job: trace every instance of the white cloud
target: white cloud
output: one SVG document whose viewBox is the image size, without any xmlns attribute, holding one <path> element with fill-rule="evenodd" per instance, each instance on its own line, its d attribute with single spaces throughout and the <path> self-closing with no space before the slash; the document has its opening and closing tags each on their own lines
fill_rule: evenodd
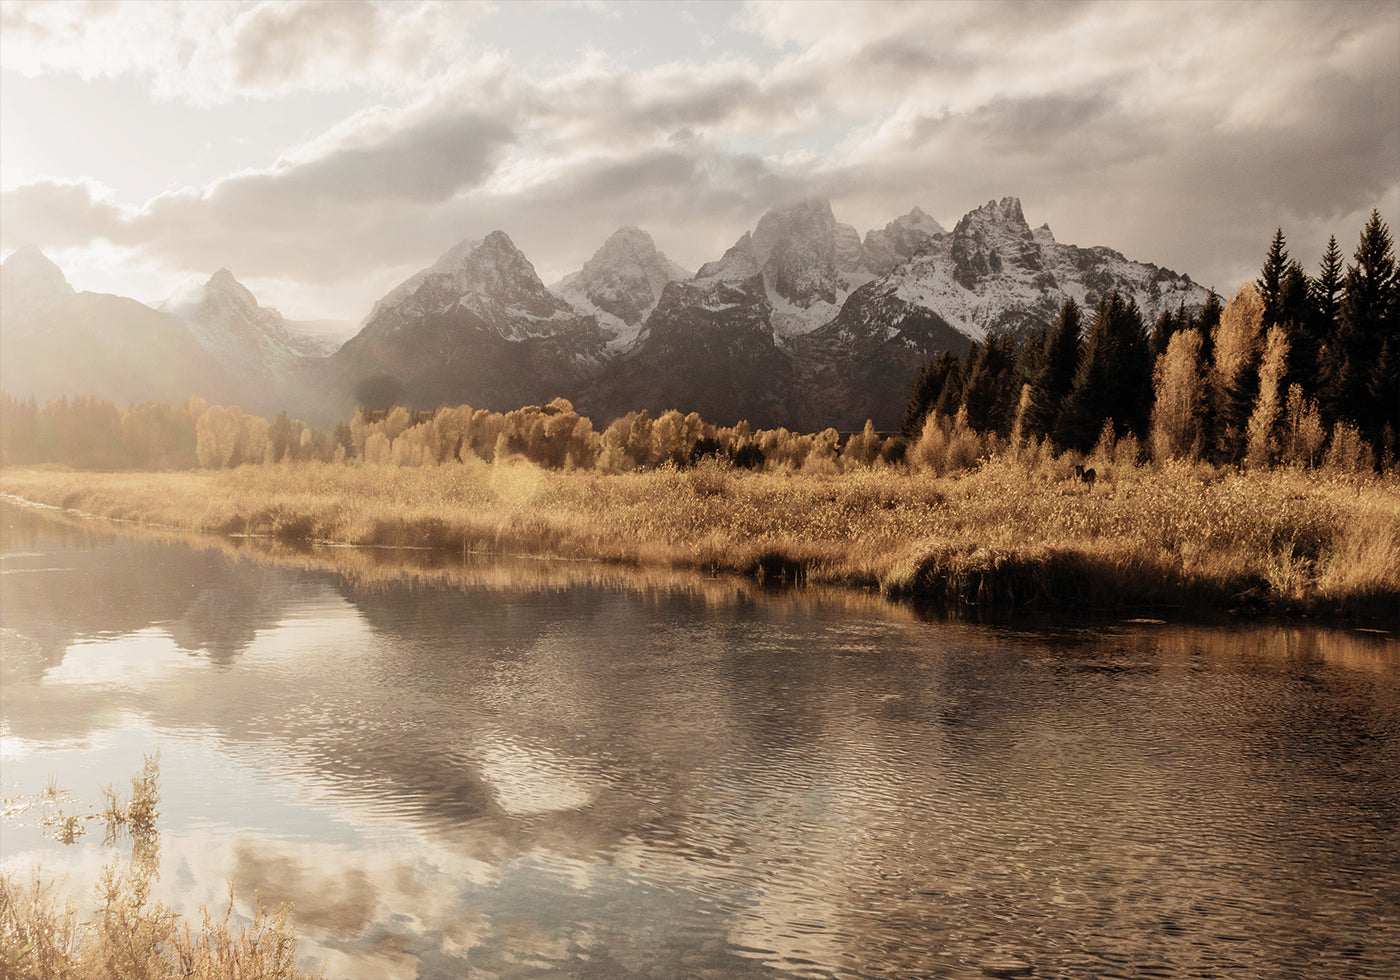
<svg viewBox="0 0 1400 980">
<path fill-rule="evenodd" d="M 274 98 L 301 90 L 403 89 L 422 83 L 460 53 L 471 37 L 471 26 L 491 12 L 491 4 L 466 1 L 407 4 L 351 0 L 269 0 L 256 4 L 211 0 L 196 3 L 104 2 L 56 3 L 46 0 L 8 0 L 0 10 L 0 59 L 6 68 L 31 76 L 51 72 L 76 74 L 87 79 L 133 75 L 146 78 L 157 98 L 208 105 L 245 97 Z"/>
<path fill-rule="evenodd" d="M 6 5 L 5 38 L 23 71 L 76 70 L 111 73 L 146 72 L 156 92 L 182 85 L 210 100 L 342 85 L 398 94 L 292 146 L 273 150 L 263 168 L 226 175 L 199 188 L 119 207 L 81 182 L 45 182 L 10 191 L 3 198 L 5 245 L 101 237 L 199 273 L 226 264 L 270 281 L 301 277 L 309 288 L 375 289 L 386 278 L 427 264 L 454 242 L 503 227 L 547 278 L 573 270 L 620 223 L 647 226 L 665 252 L 692 268 L 717 255 L 769 207 L 806 195 L 830 196 L 839 219 L 870 229 L 918 204 L 949 224 L 974 205 L 1009 194 L 1020 195 L 1033 222 L 1048 221 L 1063 241 L 1108 245 L 1230 289 L 1239 269 L 1257 264 L 1276 225 L 1292 225 L 1300 259 L 1323 246 L 1308 237 L 1397 197 L 1400 128 L 1382 121 L 1400 119 L 1400 9 L 1389 3 L 876 3 L 820 4 L 764 2 L 747 6 L 736 23 L 770 45 L 768 61 L 733 47 L 636 68 L 589 36 L 549 70 L 526 75 L 512 50 L 486 54 L 492 21 L 483 6 L 419 4 L 138 5 L 102 11 L 88 23 L 63 5 Z M 173 39 L 113 52 L 111 39 L 153 29 L 157 20 Z M 375 295 L 345 301 L 363 312 Z M 1343 246 L 1359 229 L 1338 227 Z"/>
</svg>

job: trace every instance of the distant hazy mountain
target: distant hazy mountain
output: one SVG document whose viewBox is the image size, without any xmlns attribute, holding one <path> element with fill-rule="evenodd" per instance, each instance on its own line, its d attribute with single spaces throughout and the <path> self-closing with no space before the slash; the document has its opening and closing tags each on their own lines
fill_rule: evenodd
<svg viewBox="0 0 1400 980">
<path fill-rule="evenodd" d="M 252 293 L 226 269 L 221 269 L 202 285 L 180 290 L 157 308 L 183 320 L 204 348 L 222 359 L 227 366 L 257 378 L 268 379 L 299 369 L 308 359 L 326 357 L 336 349 L 336 345 L 323 339 L 296 332 L 277 310 L 260 306 Z"/>
<path fill-rule="evenodd" d="M 607 336 L 594 316 L 581 313 L 545 288 L 531 264 L 503 231 L 494 231 L 481 241 L 464 241 L 453 247 L 432 266 L 415 274 L 379 301 L 357 334 L 332 357 L 334 374 L 353 401 L 370 404 L 400 400 L 419 407 L 464 403 L 499 411 L 576 392 L 597 373 L 608 358 Z"/>
<path fill-rule="evenodd" d="M 0 387 L 14 395 L 48 400 L 80 395 L 109 399 L 121 405 L 149 400 L 182 401 L 193 395 L 226 400 L 236 391 L 219 359 L 207 352 L 180 319 L 128 298 L 73 290 L 59 268 L 34 247 L 15 250 L 0 267 Z"/>
<path fill-rule="evenodd" d="M 613 234 L 578 272 L 571 274 L 552 286 L 550 290 L 582 312 L 594 315 L 602 326 L 614 333 L 608 344 L 614 350 L 622 350 L 634 342 L 645 320 L 655 307 L 667 283 L 689 278 L 691 274 L 658 251 L 650 235 L 635 227 L 623 227 Z"/>
<path fill-rule="evenodd" d="M 926 250 L 934 239 L 946 234 L 946 230 L 934 219 L 918 207 L 914 207 L 910 212 L 889 222 L 884 229 L 868 231 L 863 244 L 862 265 L 876 275 L 885 275 L 910 259 Z"/>
</svg>

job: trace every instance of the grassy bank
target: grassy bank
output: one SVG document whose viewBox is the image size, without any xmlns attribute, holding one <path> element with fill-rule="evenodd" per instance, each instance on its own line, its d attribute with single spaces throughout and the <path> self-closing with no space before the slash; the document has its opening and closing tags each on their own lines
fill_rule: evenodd
<svg viewBox="0 0 1400 980">
<path fill-rule="evenodd" d="M 252 466 L 223 471 L 100 474 L 10 468 L 0 474 L 0 490 L 10 495 L 97 515 L 200 532 L 269 535 L 285 541 L 428 547 L 445 551 L 523 554 L 758 575 L 766 580 L 837 584 L 962 606 L 1100 610 L 1132 605 L 1202 607 L 1400 620 L 1400 488 L 1394 478 L 1329 477 L 1316 471 L 1282 470 L 1240 473 L 1201 466 L 1113 467 L 1091 488 L 1052 466 L 1029 467 L 995 458 L 969 473 L 951 479 L 880 467 L 827 476 L 734 470 L 710 462 L 691 470 L 662 469 L 622 474 L 544 470 L 529 464 L 466 463 L 421 467 L 319 464 Z"/>
</svg>

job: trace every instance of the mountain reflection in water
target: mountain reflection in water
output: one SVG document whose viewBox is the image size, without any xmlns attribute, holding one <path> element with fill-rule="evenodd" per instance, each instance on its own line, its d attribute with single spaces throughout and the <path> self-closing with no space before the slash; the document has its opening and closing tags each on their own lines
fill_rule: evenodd
<svg viewBox="0 0 1400 980">
<path fill-rule="evenodd" d="M 163 898 L 185 911 L 224 900 L 231 879 L 240 903 L 293 901 L 304 950 L 329 962 L 329 977 L 572 977 L 1391 976 L 1400 956 L 1400 645 L 1387 636 L 1292 625 L 1200 627 L 1147 623 L 1017 626 L 928 621 L 870 595 L 762 590 L 745 582 L 570 565 L 445 561 L 413 570 L 383 568 L 389 557 L 357 552 L 250 557 L 250 546 L 144 539 L 5 506 L 0 511 L 0 696 L 4 797 L 39 793 L 50 777 L 85 800 L 139 769 L 142 752 L 162 751 Z M 65 849 L 21 822 L 0 830 L 6 867 L 39 863 L 85 890 L 106 856 L 92 838 Z"/>
</svg>

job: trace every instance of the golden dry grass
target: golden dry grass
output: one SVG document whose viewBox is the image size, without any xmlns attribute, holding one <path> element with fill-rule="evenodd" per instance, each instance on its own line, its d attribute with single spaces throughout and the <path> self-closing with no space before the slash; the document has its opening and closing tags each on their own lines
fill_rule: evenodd
<svg viewBox="0 0 1400 980">
<path fill-rule="evenodd" d="M 248 980 L 311 980 L 315 975 L 297 968 L 297 937 L 290 925 L 286 906 L 269 913 L 259 902 L 249 925 L 241 927 L 234 922 L 233 897 L 220 917 L 203 908 L 197 928 L 151 896 L 152 884 L 159 874 L 160 835 L 157 827 L 159 794 L 158 759 L 147 756 L 143 770 L 132 778 L 132 796 L 124 802 L 109 788 L 104 790 L 108 845 L 130 840 L 130 857 L 118 857 L 105 867 L 95 893 L 95 907 L 90 917 L 81 916 L 77 905 L 59 884 L 34 867 L 26 881 L 8 873 L 0 874 L 0 976 L 17 980 Z"/>
<path fill-rule="evenodd" d="M 961 476 L 940 478 L 896 468 L 858 469 L 845 474 L 757 473 L 711 466 L 614 474 L 544 470 L 526 463 L 491 465 L 475 461 L 434 467 L 314 464 L 242 467 L 231 471 L 103 474 L 11 469 L 0 473 L 0 491 L 30 500 L 107 517 L 200 532 L 267 535 L 286 541 L 423 547 L 458 553 L 522 554 L 758 575 L 777 580 L 877 588 L 893 596 L 930 598 L 954 605 L 1100 609 L 1128 604 L 1209 605 L 1284 612 L 1400 618 L 1400 491 L 1396 478 L 1362 478 L 1288 469 L 1239 473 L 1198 465 L 1104 466 L 1094 488 L 1067 478 L 1069 467 L 1054 459 L 1029 466 L 1001 456 Z"/>
</svg>

